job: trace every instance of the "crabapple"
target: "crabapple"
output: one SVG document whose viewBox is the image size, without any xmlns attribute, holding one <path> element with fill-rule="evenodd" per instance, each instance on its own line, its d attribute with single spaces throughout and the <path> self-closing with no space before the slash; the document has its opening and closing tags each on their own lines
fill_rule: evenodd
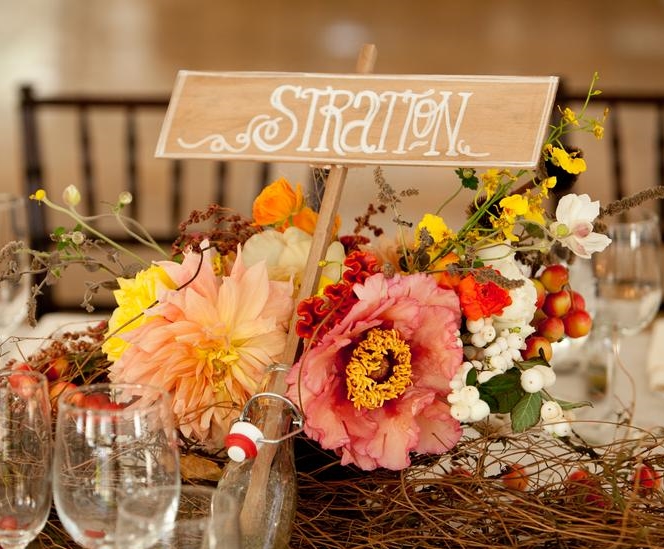
<svg viewBox="0 0 664 549">
<path fill-rule="evenodd" d="M 524 491 L 528 487 L 529 481 L 529 477 L 523 465 L 519 464 L 513 464 L 505 466 L 501 473 L 501 480 L 506 487 L 513 490 Z"/>
<path fill-rule="evenodd" d="M 545 360 L 549 361 L 551 358 L 553 353 L 551 343 L 545 337 L 537 335 L 531 335 L 525 341 L 526 346 L 522 353 L 522 357 L 525 359 L 540 358 L 540 349 L 544 356 Z"/>
<path fill-rule="evenodd" d="M 547 292 L 544 286 L 540 280 L 534 277 L 531 281 L 537 293 L 536 304 L 536 308 L 540 308 L 544 302 Z"/>
<path fill-rule="evenodd" d="M 547 317 L 539 322 L 537 325 L 537 333 L 551 342 L 556 342 L 561 340 L 565 334 L 565 327 L 563 319 L 553 316 L 551 317 Z"/>
<path fill-rule="evenodd" d="M 69 362 L 64 356 L 60 356 L 51 360 L 48 365 L 48 366 L 44 372 L 49 381 L 55 381 L 65 376 L 69 368 Z"/>
<path fill-rule="evenodd" d="M 658 473 L 652 466 L 646 463 L 638 465 L 632 477 L 632 483 L 640 496 L 646 496 L 659 490 L 662 484 L 662 473 Z"/>
<path fill-rule="evenodd" d="M 547 316 L 552 317 L 563 317 L 570 310 L 572 303 L 570 292 L 566 290 L 561 290 L 561 291 L 550 293 L 546 296 L 542 309 Z"/>
<path fill-rule="evenodd" d="M 547 292 L 553 293 L 554 292 L 559 292 L 569 281 L 569 272 L 568 268 L 561 264 L 554 264 L 546 267 L 539 277 L 540 280 Z"/>
<path fill-rule="evenodd" d="M 577 338 L 585 336 L 590 332 L 592 325 L 592 319 L 590 315 L 587 311 L 580 309 L 576 310 L 573 310 L 569 312 L 562 318 L 565 334 L 572 338 Z"/>
</svg>

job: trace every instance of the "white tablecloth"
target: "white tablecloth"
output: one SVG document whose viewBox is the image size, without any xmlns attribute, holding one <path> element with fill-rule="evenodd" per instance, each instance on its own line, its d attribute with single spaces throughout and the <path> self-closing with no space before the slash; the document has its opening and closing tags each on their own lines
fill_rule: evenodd
<svg viewBox="0 0 664 549">
<path fill-rule="evenodd" d="M 664 364 L 664 317 L 657 320 L 651 327 L 637 335 L 623 338 L 621 346 L 621 360 L 624 368 L 616 368 L 616 392 L 623 408 L 633 409 L 632 421 L 635 426 L 648 429 L 664 426 L 664 392 L 656 392 L 650 389 L 647 370 L 648 356 L 659 356 L 658 348 L 662 348 L 661 359 Z M 43 338 L 49 336 L 62 327 L 75 327 L 81 323 L 107 318 L 99 315 L 57 313 L 43 316 L 35 329 L 24 325 L 16 332 L 16 336 L 23 338 L 17 345 L 4 345 L 0 364 L 4 364 L 9 357 L 19 353 L 27 355 L 44 342 Z M 591 342 L 576 342 L 572 350 L 567 352 L 575 357 L 578 364 L 571 370 L 559 372 L 557 382 L 550 392 L 554 397 L 572 401 L 589 401 L 587 373 L 584 369 L 585 354 L 589 353 Z M 575 413 L 579 420 L 592 422 L 610 419 L 606 403 L 596 401 L 594 407 L 581 409 Z M 651 339 L 655 332 L 655 340 Z"/>
</svg>

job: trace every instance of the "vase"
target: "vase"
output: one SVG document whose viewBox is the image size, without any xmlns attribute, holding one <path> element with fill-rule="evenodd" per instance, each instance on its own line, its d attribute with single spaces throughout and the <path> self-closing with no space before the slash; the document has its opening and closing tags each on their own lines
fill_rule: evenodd
<svg viewBox="0 0 664 549">
<path fill-rule="evenodd" d="M 232 494 L 240 504 L 240 522 L 244 549 L 288 549 L 297 502 L 296 473 L 294 459 L 293 439 L 290 435 L 294 408 L 288 405 L 278 389 L 282 384 L 288 368 L 283 365 L 273 365 L 268 370 L 262 382 L 260 392 L 250 399 L 238 422 L 250 423 L 250 430 L 259 433 L 254 439 L 258 447 L 255 455 L 251 451 L 239 461 L 230 460 L 224 469 L 217 488 Z"/>
</svg>

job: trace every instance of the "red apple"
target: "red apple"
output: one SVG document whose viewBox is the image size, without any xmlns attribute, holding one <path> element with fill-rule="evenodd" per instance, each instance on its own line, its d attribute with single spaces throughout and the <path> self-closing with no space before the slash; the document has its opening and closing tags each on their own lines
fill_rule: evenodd
<svg viewBox="0 0 664 549">
<path fill-rule="evenodd" d="M 61 380 L 54 382 L 49 385 L 49 397 L 53 406 L 56 402 L 59 396 L 66 391 L 75 389 L 78 387 L 73 383 Z M 81 397 L 80 401 L 82 401 L 83 394 L 79 396 Z"/>
<path fill-rule="evenodd" d="M 644 496 L 650 495 L 660 489 L 662 484 L 662 473 L 658 473 L 652 466 L 646 463 L 642 463 L 636 468 L 632 478 L 632 484 L 639 495 Z"/>
<path fill-rule="evenodd" d="M 551 293 L 546 296 L 542 309 L 547 316 L 562 317 L 570 310 L 572 301 L 570 293 L 566 290 L 562 290 L 557 292 Z"/>
<path fill-rule="evenodd" d="M 588 334 L 592 327 L 592 319 L 589 313 L 584 310 L 580 309 L 578 310 L 572 310 L 565 315 L 562 320 L 564 324 L 564 330 L 567 335 L 572 338 L 577 338 L 582 337 Z"/>
<path fill-rule="evenodd" d="M 539 279 L 531 279 L 532 282 L 535 288 L 537 293 L 536 306 L 539 310 L 542 306 L 547 293 L 545 287 Z"/>
<path fill-rule="evenodd" d="M 572 472 L 567 478 L 565 482 L 567 490 L 567 494 L 579 502 L 597 508 L 603 509 L 611 506 L 611 501 L 609 497 L 602 488 L 598 480 L 590 475 L 585 469 L 579 469 Z"/>
<path fill-rule="evenodd" d="M 562 319 L 557 317 L 547 317 L 536 324 L 537 334 L 545 337 L 549 342 L 556 342 L 561 340 L 565 334 L 565 327 Z"/>
<path fill-rule="evenodd" d="M 547 292 L 558 292 L 562 290 L 565 285 L 569 283 L 569 270 L 563 264 L 554 264 L 546 267 L 539 277 L 540 280 Z"/>
<path fill-rule="evenodd" d="M 570 291 L 572 304 L 572 309 L 582 310 L 586 310 L 586 305 L 584 297 L 579 293 L 572 290 Z"/>
<path fill-rule="evenodd" d="M 549 361 L 551 358 L 553 353 L 551 343 L 545 337 L 537 335 L 531 335 L 525 340 L 526 348 L 521 352 L 524 359 L 540 358 L 540 349 L 544 356 L 545 360 Z"/>
<path fill-rule="evenodd" d="M 11 515 L 5 515 L 0 518 L 0 530 L 18 530 L 18 521 L 16 517 Z"/>
<path fill-rule="evenodd" d="M 529 481 L 529 477 L 523 465 L 519 464 L 513 464 L 505 467 L 501 473 L 501 480 L 508 489 L 523 491 L 528 487 Z"/>
<path fill-rule="evenodd" d="M 8 382 L 13 392 L 23 398 L 29 398 L 34 395 L 38 380 L 34 377 L 19 370 L 9 375 Z"/>
<path fill-rule="evenodd" d="M 48 364 L 47 368 L 44 372 L 49 381 L 55 381 L 65 376 L 69 369 L 69 361 L 63 356 L 51 360 Z"/>
<path fill-rule="evenodd" d="M 111 403 L 109 396 L 103 393 L 92 393 L 84 396 L 83 402 L 83 406 L 89 409 L 98 410 L 102 410 L 107 409 Z"/>
</svg>

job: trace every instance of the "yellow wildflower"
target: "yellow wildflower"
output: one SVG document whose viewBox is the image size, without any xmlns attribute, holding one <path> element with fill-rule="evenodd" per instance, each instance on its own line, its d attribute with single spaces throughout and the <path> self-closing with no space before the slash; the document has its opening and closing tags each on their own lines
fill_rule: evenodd
<svg viewBox="0 0 664 549">
<path fill-rule="evenodd" d="M 584 159 L 578 156 L 577 152 L 569 153 L 563 149 L 558 147 L 551 147 L 550 152 L 553 164 L 572 174 L 578 174 L 584 172 L 586 169 L 586 164 Z"/>
<path fill-rule="evenodd" d="M 503 210 L 503 214 L 507 220 L 513 221 L 516 217 L 525 215 L 528 211 L 528 199 L 524 196 L 519 194 L 515 194 L 505 197 L 499 201 L 499 205 Z"/>
<path fill-rule="evenodd" d="M 563 110 L 559 109 L 563 116 L 564 121 L 575 126 L 579 126 L 579 122 L 576 115 L 574 111 L 567 107 Z"/>
<path fill-rule="evenodd" d="M 440 243 L 454 238 L 454 232 L 448 228 L 442 217 L 426 213 L 417 226 L 416 241 L 416 245 L 419 247 L 421 230 L 426 229 L 430 236 L 432 237 L 435 244 L 440 244 Z"/>
<path fill-rule="evenodd" d="M 593 121 L 593 128 L 592 130 L 594 135 L 596 139 L 600 140 L 603 138 L 604 134 L 604 128 L 602 124 L 598 121 L 594 120 L 596 121 Z"/>
<path fill-rule="evenodd" d="M 487 171 L 479 176 L 484 187 L 487 198 L 490 198 L 495 192 L 500 182 L 501 178 L 501 171 L 497 169 L 487 169 Z"/>
<path fill-rule="evenodd" d="M 556 186 L 557 180 L 556 176 L 552 176 L 545 179 L 540 183 L 540 189 L 541 193 L 544 198 L 548 198 L 549 194 L 548 191 Z"/>
<path fill-rule="evenodd" d="M 544 210 L 542 205 L 544 196 L 543 193 L 534 194 L 527 191 L 528 211 L 524 214 L 524 218 L 529 221 L 541 225 L 545 225 Z"/>
<path fill-rule="evenodd" d="M 38 189 L 35 193 L 30 195 L 29 198 L 32 200 L 36 200 L 40 202 L 44 200 L 46 197 L 46 193 L 44 189 Z"/>
<path fill-rule="evenodd" d="M 492 223 L 493 227 L 503 233 L 504 236 L 511 241 L 519 241 L 518 237 L 513 233 L 514 227 L 514 222 L 502 214 L 500 217 L 492 219 Z"/>
</svg>

